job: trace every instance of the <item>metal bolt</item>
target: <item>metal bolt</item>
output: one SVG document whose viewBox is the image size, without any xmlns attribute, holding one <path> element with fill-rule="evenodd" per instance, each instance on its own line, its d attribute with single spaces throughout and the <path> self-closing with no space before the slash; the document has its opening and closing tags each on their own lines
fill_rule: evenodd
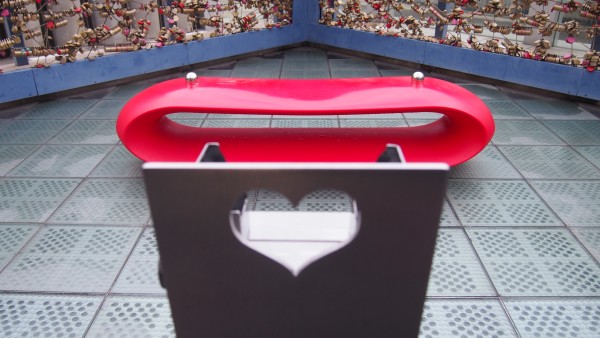
<svg viewBox="0 0 600 338">
<path fill-rule="evenodd" d="M 415 72 L 412 76 L 413 80 L 419 81 L 423 81 L 424 79 L 424 74 L 421 72 Z"/>
<path fill-rule="evenodd" d="M 186 81 L 188 84 L 192 84 L 195 83 L 198 77 L 196 73 L 192 72 L 190 72 L 186 74 Z"/>
</svg>

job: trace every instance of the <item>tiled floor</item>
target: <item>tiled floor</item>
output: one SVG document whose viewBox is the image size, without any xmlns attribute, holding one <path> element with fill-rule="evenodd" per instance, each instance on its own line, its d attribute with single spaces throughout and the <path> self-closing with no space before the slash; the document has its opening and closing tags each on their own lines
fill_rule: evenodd
<svg viewBox="0 0 600 338">
<path fill-rule="evenodd" d="M 430 73 L 425 74 L 456 82 L 477 94 L 488 104 L 496 120 L 497 130 L 492 142 L 478 157 L 452 169 L 421 328 L 421 337 L 479 336 L 484 337 L 600 337 L 600 107 L 592 105 L 550 98 Z M 137 92 L 168 76 L 45 102 L 0 110 L 0 337 L 102 336 L 174 336 L 166 292 L 158 285 L 157 270 L 158 255 L 140 169 L 141 163 L 120 144 L 113 127 L 119 110 Z M 301 48 L 195 70 L 201 76 L 293 78 L 393 76 L 413 74 L 411 69 L 314 49 Z M 172 117 L 181 123 L 201 127 L 353 127 L 412 126 L 430 122 L 437 114 L 389 114 L 378 116 L 335 116 L 306 119 L 281 116 L 253 116 L 181 114 Z M 278 199 L 257 193 L 254 207 L 261 211 L 285 208 Z M 338 208 L 348 201 L 335 196 L 319 201 L 327 208 Z"/>
</svg>

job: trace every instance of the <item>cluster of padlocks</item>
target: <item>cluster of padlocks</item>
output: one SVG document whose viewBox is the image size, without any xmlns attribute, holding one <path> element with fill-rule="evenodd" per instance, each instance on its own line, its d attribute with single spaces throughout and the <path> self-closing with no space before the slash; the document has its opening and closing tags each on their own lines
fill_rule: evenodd
<svg viewBox="0 0 600 338">
<path fill-rule="evenodd" d="M 582 66 L 591 71 L 600 69 L 597 62 L 598 52 L 591 50 L 576 57 L 573 51 L 563 55 L 551 54 L 549 36 L 561 32 L 568 36 L 565 41 L 571 44 L 575 43 L 580 35 L 592 40 L 600 36 L 600 0 L 588 0 L 584 2 L 568 1 L 549 5 L 548 0 L 512 0 L 507 6 L 503 0 L 480 1 L 476 0 L 451 0 L 447 3 L 449 10 L 444 10 L 428 1 L 404 0 L 321 0 L 321 24 L 339 27 L 372 32 L 377 34 L 415 39 L 484 51 L 504 54 L 575 66 Z M 576 13 L 580 19 L 563 22 L 551 21 L 551 12 Z M 529 43 L 531 47 L 528 51 L 518 37 L 537 35 L 537 39 Z M 436 29 L 445 33 L 431 34 L 424 30 L 431 27 L 430 32 Z M 532 4 L 537 6 L 535 10 L 530 10 Z M 581 22 L 590 22 L 585 27 Z"/>
<path fill-rule="evenodd" d="M 59 5 L 55 0 L 0 0 L 0 24 L 8 22 L 11 28 L 10 37 L 0 40 L 0 51 L 11 49 L 13 56 L 54 56 L 37 65 L 48 66 L 48 60 L 63 62 L 75 61 L 79 57 L 95 58 L 105 53 L 134 51 L 146 48 L 162 47 L 166 45 L 249 31 L 279 27 L 290 24 L 292 20 L 292 0 L 263 1 L 255 0 L 222 1 L 214 0 L 197 0 L 169 1 L 152 0 L 144 3 L 127 0 L 108 0 L 93 2 L 82 2 L 71 0 L 72 6 L 66 10 L 53 10 L 54 5 Z M 67 41 L 59 45 L 54 44 L 52 36 L 64 27 L 73 24 L 77 26 L 76 33 Z M 151 37 L 149 33 L 152 24 L 161 26 Z M 118 43 L 107 43 L 111 37 L 119 36 Z"/>
</svg>

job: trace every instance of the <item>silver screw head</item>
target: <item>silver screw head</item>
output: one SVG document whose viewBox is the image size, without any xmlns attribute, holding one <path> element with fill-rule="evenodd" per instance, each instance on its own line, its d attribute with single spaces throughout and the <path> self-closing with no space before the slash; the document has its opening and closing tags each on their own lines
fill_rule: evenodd
<svg viewBox="0 0 600 338">
<path fill-rule="evenodd" d="M 197 79 L 197 74 L 193 72 L 188 72 L 190 73 L 187 73 L 185 78 L 187 83 L 194 83 Z"/>
<path fill-rule="evenodd" d="M 412 76 L 413 80 L 422 81 L 423 81 L 425 76 L 424 75 L 422 72 L 414 72 Z"/>
</svg>

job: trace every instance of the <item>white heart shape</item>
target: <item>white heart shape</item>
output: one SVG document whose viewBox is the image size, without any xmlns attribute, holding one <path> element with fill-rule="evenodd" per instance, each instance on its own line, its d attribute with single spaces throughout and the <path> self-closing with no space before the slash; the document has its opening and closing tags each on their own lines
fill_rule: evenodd
<svg viewBox="0 0 600 338">
<path fill-rule="evenodd" d="M 240 242 L 251 249 L 277 262 L 289 270 L 295 277 L 299 275 L 301 271 L 312 263 L 329 254 L 340 249 L 350 243 L 357 235 L 360 224 L 360 214 L 354 201 L 352 211 L 333 212 L 319 211 L 251 211 L 244 207 L 242 211 L 234 210 L 230 212 L 230 223 L 232 231 Z"/>
</svg>

